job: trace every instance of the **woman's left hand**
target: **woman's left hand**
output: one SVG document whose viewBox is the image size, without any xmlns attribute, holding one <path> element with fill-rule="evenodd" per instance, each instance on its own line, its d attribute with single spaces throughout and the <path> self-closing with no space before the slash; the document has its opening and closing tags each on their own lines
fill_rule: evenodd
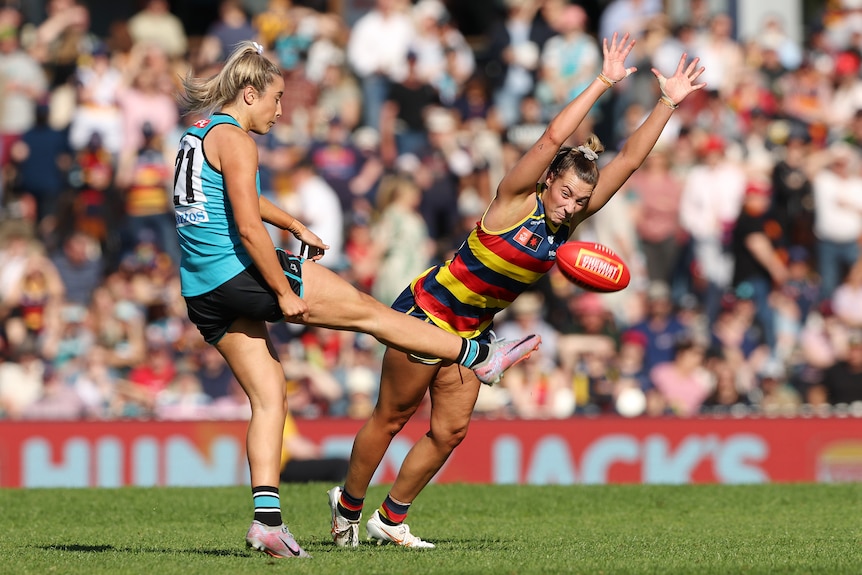
<svg viewBox="0 0 862 575">
<path fill-rule="evenodd" d="M 687 54 L 683 53 L 675 72 L 671 77 L 667 78 L 660 73 L 657 69 L 653 68 L 651 70 L 658 80 L 662 94 L 669 99 L 672 103 L 677 105 L 691 93 L 705 87 L 706 83 L 695 84 L 695 82 L 705 69 L 704 67 L 698 68 L 699 58 L 695 58 L 686 66 Z"/>
<path fill-rule="evenodd" d="M 329 249 L 329 246 L 323 242 L 320 238 L 306 227 L 302 225 L 302 229 L 293 234 L 302 244 L 299 255 L 313 261 L 319 261 L 325 254 L 325 250 Z M 306 256 L 302 253 L 307 246 L 308 252 Z"/>
</svg>

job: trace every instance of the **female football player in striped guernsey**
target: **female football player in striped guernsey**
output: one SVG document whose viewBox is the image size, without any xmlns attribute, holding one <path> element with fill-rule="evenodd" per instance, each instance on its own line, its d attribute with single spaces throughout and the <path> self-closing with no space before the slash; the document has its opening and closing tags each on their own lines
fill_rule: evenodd
<svg viewBox="0 0 862 575">
<path fill-rule="evenodd" d="M 214 345 L 225 358 L 249 398 L 252 412 L 246 439 L 255 511 L 246 539 L 248 545 L 276 557 L 307 557 L 282 521 L 278 484 L 285 412 L 285 373 L 268 335 L 266 322 L 285 321 L 369 333 L 388 346 L 441 357 L 471 369 L 473 374 L 487 382 L 497 381 L 505 369 L 522 359 L 537 347 L 540 339 L 532 335 L 517 342 L 490 345 L 461 337 L 400 313 L 362 293 L 332 271 L 315 263 L 328 247 L 304 225 L 260 195 L 257 147 L 249 132 L 266 134 L 279 119 L 284 82 L 280 69 L 263 55 L 261 46 L 252 42 L 240 43 L 217 75 L 205 80 L 187 77 L 180 100 L 188 112 L 217 112 L 191 125 L 182 137 L 175 167 L 174 205 L 181 252 L 180 279 L 189 315 L 208 343 Z M 309 248 L 308 260 L 275 248 L 263 221 L 289 231 Z"/>
<path fill-rule="evenodd" d="M 556 248 L 567 239 L 578 224 L 604 206 L 649 154 L 677 105 L 690 93 L 706 85 L 694 83 L 703 71 L 683 53 L 673 77 L 666 78 L 653 68 L 663 94 L 643 124 L 632 134 L 616 157 L 599 173 L 596 161 L 603 147 L 595 136 L 576 148 L 563 148 L 603 93 L 637 69 L 625 67 L 625 60 L 635 43 L 626 35 L 619 40 L 615 33 L 610 43 L 603 41 L 603 72 L 550 122 L 543 134 L 503 178 L 485 214 L 452 259 L 421 274 L 398 298 L 392 307 L 452 333 L 482 341 L 490 341 L 494 316 L 551 269 Z M 435 546 L 412 534 L 404 521 L 411 503 L 438 472 L 457 445 L 465 438 L 481 382 L 458 366 L 441 364 L 429 358 L 390 348 L 385 353 L 378 401 L 371 416 L 355 437 L 346 484 L 329 489 L 332 537 L 338 547 L 358 546 L 358 526 L 368 486 L 391 441 L 418 408 L 430 386 L 431 399 L 430 429 L 409 451 L 385 500 L 372 514 L 365 527 L 369 539 L 415 548 L 431 548 Z"/>
</svg>

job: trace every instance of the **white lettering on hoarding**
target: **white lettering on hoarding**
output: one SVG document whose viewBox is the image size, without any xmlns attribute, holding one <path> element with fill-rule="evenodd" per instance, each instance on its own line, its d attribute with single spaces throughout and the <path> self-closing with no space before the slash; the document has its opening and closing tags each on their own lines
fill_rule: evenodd
<svg viewBox="0 0 862 575">
<path fill-rule="evenodd" d="M 502 435 L 491 443 L 492 457 L 492 476 L 494 483 L 501 484 L 518 484 L 520 481 L 520 470 L 522 458 L 522 446 L 521 442 L 517 437 L 509 435 Z"/>
<path fill-rule="evenodd" d="M 770 481 L 770 477 L 764 470 L 757 466 L 757 462 L 764 462 L 769 454 L 769 444 L 759 436 L 752 434 L 735 434 L 732 441 L 724 442 L 716 456 L 715 470 L 718 481 L 722 483 L 765 483 Z"/>
<path fill-rule="evenodd" d="M 550 436 L 538 444 L 532 455 L 531 464 L 527 470 L 526 483 L 533 484 L 555 484 L 566 485 L 576 483 L 575 468 L 570 448 L 567 441 L 561 437 Z"/>
<path fill-rule="evenodd" d="M 135 441 L 133 445 L 132 454 L 133 467 L 132 468 L 132 483 L 136 486 L 155 486 L 159 485 L 159 473 L 160 469 L 159 458 L 159 446 L 158 441 L 154 438 L 146 436 L 142 436 Z"/>
<path fill-rule="evenodd" d="M 237 476 L 237 465 L 241 460 L 242 448 L 233 437 L 216 437 L 207 447 L 207 453 L 203 453 L 185 437 L 175 436 L 166 441 L 165 446 L 166 465 L 165 474 L 165 485 L 170 486 L 220 486 L 237 484 L 241 478 Z"/>
<path fill-rule="evenodd" d="M 641 437 L 625 434 L 604 435 L 589 443 L 579 455 L 571 448 L 571 439 L 555 434 L 544 435 L 528 449 L 517 435 L 503 434 L 490 443 L 491 468 L 487 471 L 492 482 L 500 484 L 601 484 L 613 481 L 615 465 L 638 469 L 642 483 L 693 483 L 697 469 L 709 469 L 715 480 L 722 483 L 762 483 L 771 480 L 764 467 L 770 451 L 766 439 L 755 434 L 741 433 L 727 436 L 688 434 L 674 445 L 665 435 L 654 434 Z M 242 438 L 219 434 L 201 446 L 182 434 L 163 439 L 142 435 L 128 442 L 107 434 L 93 440 L 79 437 L 69 437 L 56 444 L 41 437 L 33 437 L 22 442 L 22 487 L 116 487 L 126 484 L 138 486 L 168 485 L 177 486 L 214 486 L 247 484 L 249 479 Z M 395 474 L 414 443 L 409 438 L 395 438 L 373 480 L 376 485 L 387 472 Z M 349 452 L 352 437 L 331 435 L 325 442 L 328 453 Z"/>
<path fill-rule="evenodd" d="M 520 440 L 510 435 L 498 437 L 493 446 L 493 483 L 562 484 L 601 484 L 609 482 L 613 465 L 640 465 L 642 483 L 684 484 L 693 482 L 695 470 L 702 464 L 710 464 L 717 480 L 722 483 L 761 483 L 769 481 L 769 475 L 756 464 L 765 462 L 768 455 L 768 445 L 761 437 L 750 434 L 735 434 L 724 439 L 714 436 L 687 436 L 673 451 L 667 438 L 659 435 L 651 435 L 642 439 L 624 434 L 603 436 L 588 446 L 582 454 L 579 472 L 565 438 L 549 435 L 542 438 L 533 449 L 531 458 L 522 476 L 522 446 Z"/>
<path fill-rule="evenodd" d="M 90 446 L 83 438 L 69 438 L 62 444 L 62 458 L 58 464 L 52 464 L 51 447 L 48 441 L 42 438 L 36 438 L 25 442 L 22 455 L 24 462 L 22 482 L 22 487 L 90 487 L 89 473 L 90 465 Z"/>
<path fill-rule="evenodd" d="M 202 450 L 187 438 L 182 436 L 168 437 L 162 444 L 152 437 L 142 436 L 131 442 L 130 449 L 124 450 L 121 441 L 111 436 L 101 437 L 92 443 L 82 438 L 70 438 L 61 443 L 59 462 L 55 464 L 51 444 L 43 438 L 31 438 L 22 444 L 23 487 L 117 487 L 125 484 L 123 475 L 124 457 L 131 457 L 131 485 L 140 486 L 161 485 L 160 477 L 163 472 L 165 486 L 224 486 L 248 483 L 248 473 L 242 442 L 232 435 L 214 437 Z M 95 476 L 91 479 L 91 469 Z"/>
<path fill-rule="evenodd" d="M 122 444 L 118 439 L 111 437 L 105 437 L 100 439 L 96 445 L 97 457 L 99 464 L 97 470 L 97 485 L 100 487 L 119 487 L 123 486 L 123 461 L 124 461 Z"/>
</svg>

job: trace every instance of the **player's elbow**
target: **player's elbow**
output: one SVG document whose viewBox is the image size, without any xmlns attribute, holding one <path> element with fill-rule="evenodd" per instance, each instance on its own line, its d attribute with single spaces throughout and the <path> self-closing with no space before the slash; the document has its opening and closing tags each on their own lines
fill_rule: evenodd
<svg viewBox="0 0 862 575">
<path fill-rule="evenodd" d="M 645 161 L 647 154 L 641 154 L 635 153 L 626 146 L 623 146 L 619 153 L 613 158 L 613 162 L 618 170 L 627 177 L 634 173 L 643 163 Z"/>
<path fill-rule="evenodd" d="M 237 222 L 236 228 L 241 241 L 245 244 L 254 243 L 262 230 L 265 233 L 262 222 L 251 222 Z"/>
<path fill-rule="evenodd" d="M 561 130 L 552 122 L 546 129 L 540 139 L 540 142 L 553 146 L 553 149 L 558 149 L 562 147 L 571 135 L 571 134 Z"/>
</svg>

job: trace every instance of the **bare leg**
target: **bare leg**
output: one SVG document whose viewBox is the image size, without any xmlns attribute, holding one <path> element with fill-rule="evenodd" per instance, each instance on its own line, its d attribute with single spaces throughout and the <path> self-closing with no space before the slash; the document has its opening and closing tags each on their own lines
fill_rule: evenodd
<svg viewBox="0 0 862 575">
<path fill-rule="evenodd" d="M 366 496 L 368 486 L 392 439 L 403 427 L 419 406 L 430 383 L 438 370 L 438 366 L 430 366 L 411 361 L 407 355 L 397 350 L 387 349 L 384 356 L 378 401 L 370 418 L 356 435 L 350 459 L 350 465 L 344 487 L 347 492 L 354 497 L 362 498 Z"/>
<path fill-rule="evenodd" d="M 393 498 L 406 503 L 412 502 L 443 466 L 453 451 L 465 438 L 481 384 L 472 372 L 457 365 L 442 368 L 431 386 L 431 428 L 429 433 L 421 437 L 411 449 L 405 459 L 390 492 Z"/>
<path fill-rule="evenodd" d="M 279 486 L 282 439 L 286 407 L 285 396 L 284 371 L 270 340 L 264 323 L 241 318 L 234 322 L 228 332 L 216 345 L 219 352 L 223 355 L 249 399 L 252 411 L 247 433 L 247 450 L 252 486 Z"/>
<path fill-rule="evenodd" d="M 361 292 L 333 272 L 318 264 L 307 262 L 302 267 L 305 299 L 309 307 L 308 324 L 331 328 L 368 333 L 386 345 L 402 351 L 410 351 L 454 361 L 458 359 L 462 343 L 462 338 L 430 324 L 394 310 L 368 295 Z"/>
</svg>

